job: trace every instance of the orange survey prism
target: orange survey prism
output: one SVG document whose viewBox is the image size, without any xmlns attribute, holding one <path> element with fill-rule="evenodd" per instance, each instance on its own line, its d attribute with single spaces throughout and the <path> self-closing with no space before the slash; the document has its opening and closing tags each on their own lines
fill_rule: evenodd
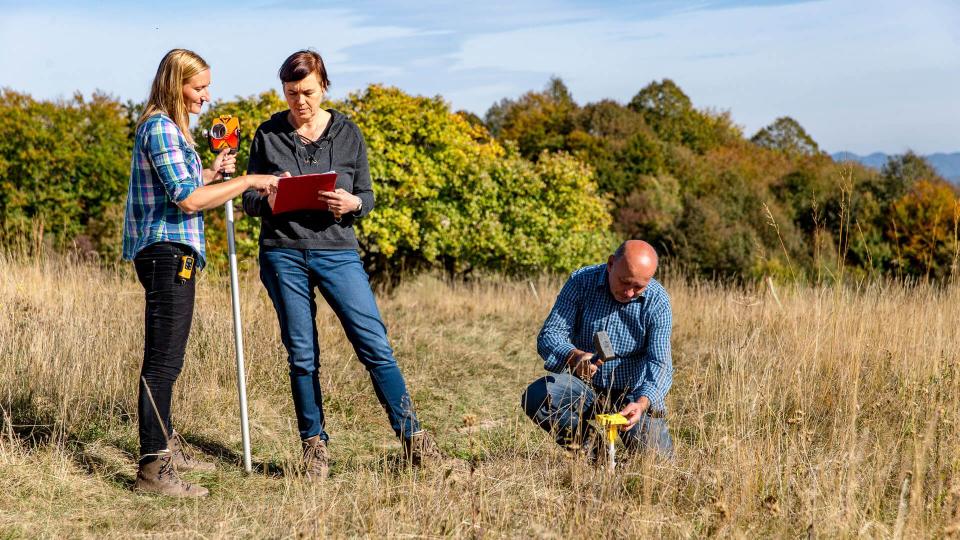
<svg viewBox="0 0 960 540">
<path fill-rule="evenodd" d="M 209 134 L 209 139 L 211 150 L 217 153 L 228 147 L 233 153 L 237 150 L 240 140 L 240 125 L 239 118 L 229 115 L 222 115 L 213 119 Z"/>
</svg>

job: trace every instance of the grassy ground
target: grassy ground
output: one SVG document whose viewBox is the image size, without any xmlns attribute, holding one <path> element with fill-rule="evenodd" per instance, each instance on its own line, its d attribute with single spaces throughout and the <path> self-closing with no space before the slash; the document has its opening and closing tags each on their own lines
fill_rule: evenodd
<svg viewBox="0 0 960 540">
<path fill-rule="evenodd" d="M 441 447 L 472 462 L 471 473 L 450 476 L 443 470 L 409 471 L 398 464 L 400 451 L 364 372 L 328 308 L 318 315 L 323 351 L 321 372 L 334 462 L 331 479 L 320 485 L 305 484 L 294 475 L 300 449 L 276 317 L 253 272 L 244 273 L 242 295 L 255 474 L 242 474 L 229 298 L 226 281 L 203 275 L 186 365 L 175 394 L 174 421 L 187 440 L 219 462 L 216 474 L 187 476 L 211 490 L 208 500 L 180 501 L 132 494 L 136 450 L 135 393 L 142 348 L 142 292 L 134 277 L 56 261 L 17 262 L 0 260 L 0 538 L 51 536 L 344 537 L 661 537 L 928 537 L 954 534 L 960 526 L 958 330 L 960 287 L 939 290 L 876 285 L 858 291 L 824 288 L 743 291 L 665 279 L 673 301 L 675 383 L 668 400 L 677 455 L 672 462 L 636 457 L 615 477 L 568 459 L 519 410 L 519 397 L 528 382 L 542 374 L 534 339 L 561 283 L 557 280 L 451 286 L 426 277 L 379 298 L 394 346 L 423 423 L 437 434 Z"/>
</svg>

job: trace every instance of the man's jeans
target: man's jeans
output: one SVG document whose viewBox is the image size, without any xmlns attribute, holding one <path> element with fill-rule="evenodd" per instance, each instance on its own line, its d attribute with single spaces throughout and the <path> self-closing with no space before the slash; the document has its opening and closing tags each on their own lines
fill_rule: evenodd
<svg viewBox="0 0 960 540">
<path fill-rule="evenodd" d="M 183 255 L 197 256 L 189 246 L 168 242 L 158 242 L 143 248 L 134 259 L 137 276 L 145 291 L 145 315 L 144 354 L 139 387 L 138 406 L 140 449 L 141 456 L 150 456 L 168 447 L 165 432 L 172 435 L 173 429 L 170 416 L 173 386 L 181 371 L 194 310 L 195 288 L 195 277 L 188 280 L 182 280 L 177 276 Z"/>
<path fill-rule="evenodd" d="M 522 397 L 522 406 L 527 415 L 542 428 L 555 437 L 557 443 L 565 447 L 582 442 L 588 432 L 589 422 L 598 413 L 619 411 L 626 403 L 622 391 L 596 389 L 568 372 L 548 375 L 531 383 Z M 645 415 L 633 428 L 620 434 L 625 445 L 630 449 L 654 450 L 664 456 L 672 455 L 672 442 L 665 419 Z M 601 402 L 610 403 L 608 407 L 601 406 Z"/>
<path fill-rule="evenodd" d="M 262 280 L 277 312 L 283 343 L 288 353 L 292 393 L 301 439 L 307 439 L 319 435 L 324 442 L 329 438 L 325 428 L 321 389 L 319 384 L 320 348 L 315 320 L 317 309 L 315 290 L 316 287 L 338 318 L 359 359 L 368 371 L 376 394 L 397 436 L 407 438 L 420 429 L 405 383 L 388 341 L 386 330 L 358 253 L 353 250 L 309 250 L 262 247 L 259 256 Z"/>
</svg>

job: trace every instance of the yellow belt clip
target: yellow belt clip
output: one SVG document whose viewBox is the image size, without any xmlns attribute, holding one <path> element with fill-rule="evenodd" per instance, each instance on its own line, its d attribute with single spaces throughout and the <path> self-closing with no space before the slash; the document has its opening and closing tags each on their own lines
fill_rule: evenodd
<svg viewBox="0 0 960 540">
<path fill-rule="evenodd" d="M 181 264 L 180 269 L 177 275 L 184 280 L 190 280 L 193 274 L 194 266 L 195 261 L 193 256 L 186 255 L 181 257 Z"/>
</svg>

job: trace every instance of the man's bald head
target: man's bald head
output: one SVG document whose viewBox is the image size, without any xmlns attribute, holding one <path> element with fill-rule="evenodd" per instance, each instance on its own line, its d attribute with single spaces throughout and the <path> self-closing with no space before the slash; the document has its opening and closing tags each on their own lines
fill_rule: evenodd
<svg viewBox="0 0 960 540">
<path fill-rule="evenodd" d="M 622 243 L 613 254 L 614 260 L 624 260 L 632 267 L 637 266 L 649 271 L 649 277 L 655 273 L 658 263 L 658 257 L 654 248 L 648 243 L 642 240 L 629 240 Z"/>
<path fill-rule="evenodd" d="M 608 274 L 608 282 L 611 293 L 618 302 L 625 303 L 630 302 L 643 293 L 656 271 L 658 264 L 658 257 L 654 248 L 647 242 L 640 240 L 628 240 L 619 246 L 607 262 Z"/>
</svg>

